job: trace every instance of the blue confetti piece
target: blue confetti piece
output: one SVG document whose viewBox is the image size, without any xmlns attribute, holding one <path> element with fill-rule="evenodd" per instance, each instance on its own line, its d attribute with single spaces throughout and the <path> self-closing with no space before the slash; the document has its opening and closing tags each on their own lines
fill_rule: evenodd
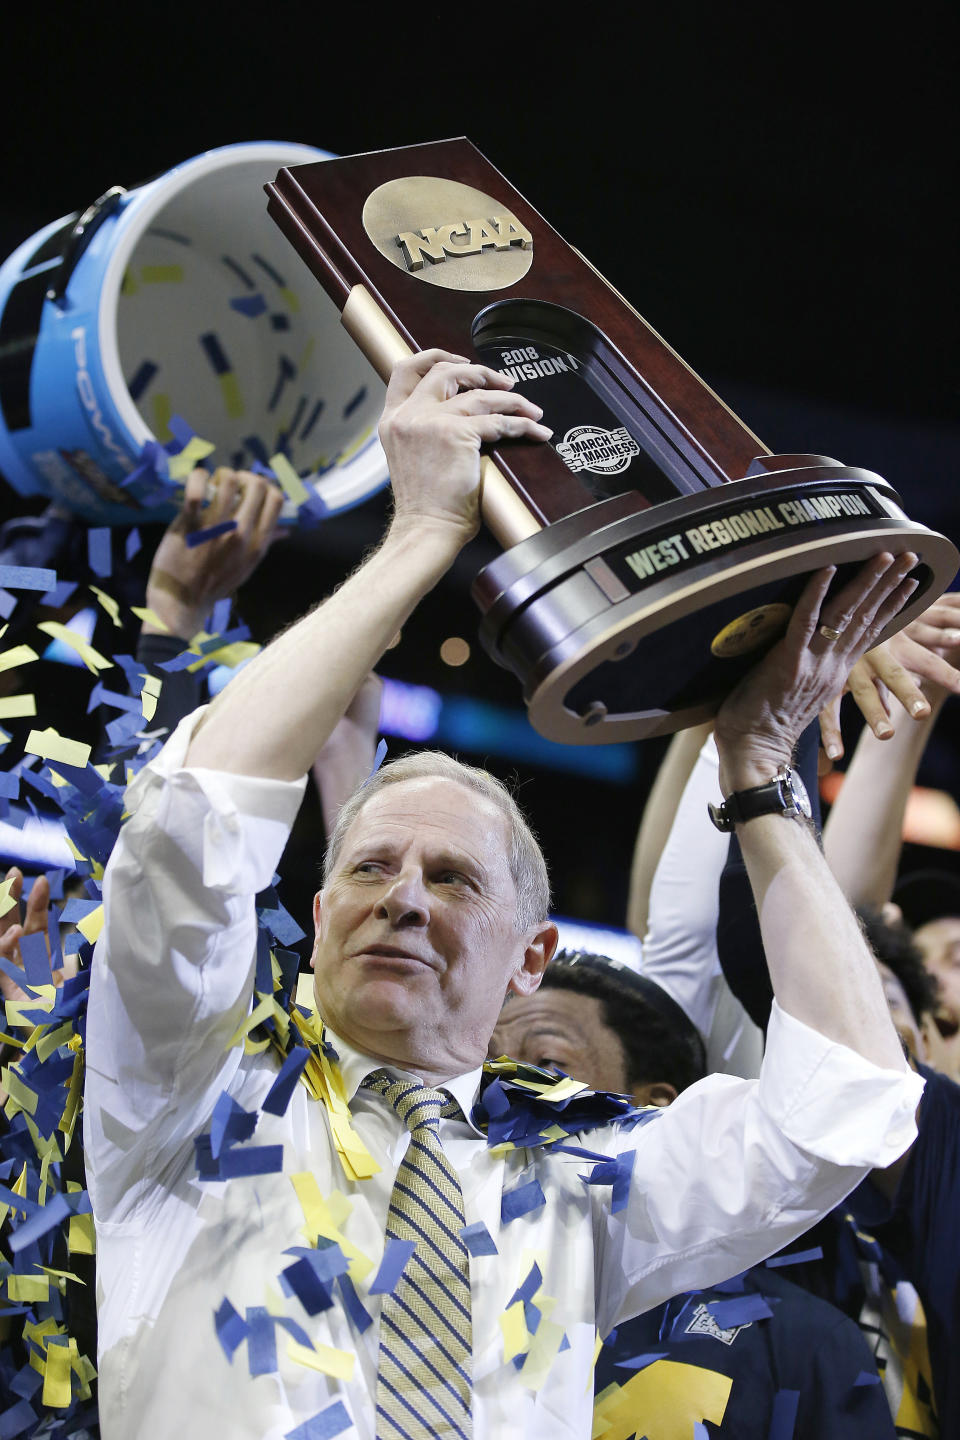
<svg viewBox="0 0 960 1440">
<path fill-rule="evenodd" d="M 228 1147 L 250 1138 L 256 1129 L 258 1115 L 247 1111 L 234 1100 L 227 1092 L 223 1091 L 215 1104 L 211 1120 L 210 1133 L 211 1152 L 215 1160 L 220 1158 L 225 1146 Z"/>
<path fill-rule="evenodd" d="M 355 411 L 365 398 L 367 393 L 366 386 L 355 394 L 342 410 L 343 418 L 349 418 L 351 414 Z"/>
<path fill-rule="evenodd" d="M 767 1440 L 793 1440 L 799 1397 L 799 1390 L 779 1390 L 774 1398 Z"/>
<path fill-rule="evenodd" d="M 275 1324 L 279 1325 L 288 1332 L 296 1342 L 309 1348 L 313 1348 L 310 1337 L 303 1328 L 290 1318 L 281 1316 L 274 1316 Z"/>
<path fill-rule="evenodd" d="M 79 897 L 70 897 L 61 914 L 61 922 L 75 924 L 84 919 L 98 908 L 101 902 L 97 900 L 84 900 Z"/>
<path fill-rule="evenodd" d="M 754 1293 L 728 1300 L 707 1302 L 706 1308 L 721 1328 L 726 1329 L 773 1317 L 774 1312 L 771 1305 L 764 1296 Z"/>
<path fill-rule="evenodd" d="M 881 1383 L 879 1375 L 874 1372 L 860 1371 L 853 1383 L 853 1388 L 879 1385 Z"/>
<path fill-rule="evenodd" d="M 381 738 L 378 744 L 369 778 L 375 774 L 382 764 L 387 754 L 387 743 L 385 739 Z"/>
<path fill-rule="evenodd" d="M 627 1359 L 614 1362 L 617 1367 L 638 1371 L 657 1361 L 668 1357 L 669 1352 L 644 1352 Z"/>
<path fill-rule="evenodd" d="M 7 620 L 13 612 L 18 602 L 14 596 L 4 589 L 0 587 L 0 617 Z"/>
<path fill-rule="evenodd" d="M 256 318 L 267 310 L 267 302 L 259 292 L 252 295 L 232 298 L 229 302 L 231 308 L 249 318 Z"/>
<path fill-rule="evenodd" d="M 276 908 L 264 908 L 259 911 L 259 918 L 282 945 L 290 945 L 305 937 L 305 933 L 285 908 L 278 904 Z"/>
<path fill-rule="evenodd" d="M 125 557 L 128 562 L 132 561 L 142 547 L 142 543 L 139 531 L 136 527 L 132 527 L 126 538 L 125 545 Z"/>
<path fill-rule="evenodd" d="M 173 414 L 168 421 L 168 427 L 173 438 L 173 442 L 169 443 L 166 447 L 168 454 L 174 454 L 185 448 L 195 436 L 196 432 L 183 417 L 178 414 Z"/>
<path fill-rule="evenodd" d="M 49 1201 L 15 1229 L 9 1237 L 9 1249 L 15 1254 L 60 1224 L 69 1216 L 70 1210 L 63 1195 L 55 1193 Z M 18 1197 L 13 1198 L 19 1203 Z"/>
<path fill-rule="evenodd" d="M 19 796 L 20 782 L 18 775 L 10 772 L 0 772 L 0 797 L 16 800 Z"/>
<path fill-rule="evenodd" d="M 542 1274 L 538 1265 L 535 1261 L 531 1266 L 530 1270 L 522 1283 L 515 1292 L 508 1303 L 508 1307 L 519 1301 L 526 1302 L 530 1301 L 542 1285 Z"/>
<path fill-rule="evenodd" d="M 31 1427 L 37 1424 L 38 1418 L 28 1400 L 24 1399 L 4 1411 L 0 1416 L 0 1440 L 15 1440 L 18 1436 L 22 1435 Z"/>
<path fill-rule="evenodd" d="M 525 1184 L 503 1194 L 501 1201 L 501 1224 L 506 1224 L 538 1209 L 545 1204 L 545 1196 L 539 1181 L 533 1178 Z"/>
<path fill-rule="evenodd" d="M 695 1420 L 693 1432 L 693 1440 L 710 1440 L 709 1433 L 705 1425 L 701 1422 Z"/>
<path fill-rule="evenodd" d="M 765 1263 L 768 1268 L 776 1268 L 823 1259 L 823 1249 L 819 1245 L 803 1251 L 794 1252 L 784 1255 L 778 1255 L 768 1258 Z"/>
<path fill-rule="evenodd" d="M 25 1364 L 14 1377 L 9 1386 L 11 1393 L 15 1394 L 24 1399 L 31 1399 L 43 1385 L 44 1377 L 35 1370 L 29 1364 Z"/>
<path fill-rule="evenodd" d="M 213 609 L 210 625 L 212 633 L 220 635 L 228 628 L 233 600 L 228 596 L 217 601 Z"/>
<path fill-rule="evenodd" d="M 261 1106 L 262 1111 L 279 1116 L 285 1114 L 302 1072 L 309 1058 L 309 1051 L 303 1046 L 294 1046 L 291 1050 Z"/>
<path fill-rule="evenodd" d="M 88 560 L 91 569 L 101 578 L 108 578 L 112 572 L 111 531 L 106 527 L 98 527 L 89 530 L 87 537 Z"/>
<path fill-rule="evenodd" d="M 273 1373 L 278 1369 L 274 1321 L 266 1307 L 252 1306 L 247 1308 L 246 1315 L 249 1374 L 253 1377 Z"/>
<path fill-rule="evenodd" d="M 67 580 L 56 582 L 42 597 L 42 603 L 53 608 L 59 608 L 63 606 L 76 590 L 78 582 Z"/>
<path fill-rule="evenodd" d="M 305 441 L 309 436 L 319 419 L 322 412 L 325 407 L 325 401 L 321 398 L 315 404 L 300 435 L 300 440 Z"/>
<path fill-rule="evenodd" d="M 43 933 L 38 931 L 31 934 L 26 934 L 20 937 L 19 946 L 24 965 L 24 970 L 28 983 L 32 987 L 52 983 L 52 976 L 46 938 Z"/>
<path fill-rule="evenodd" d="M 499 1254 L 498 1249 L 484 1222 L 476 1222 L 460 1229 L 459 1233 L 465 1244 L 470 1255 L 475 1258 Z"/>
<path fill-rule="evenodd" d="M 244 1148 L 231 1148 L 224 1151 L 218 1159 L 221 1179 L 229 1179 L 238 1177 L 281 1172 L 283 1167 L 283 1146 L 278 1144 Z"/>
<path fill-rule="evenodd" d="M 230 373 L 231 367 L 218 337 L 214 332 L 207 332 L 199 337 L 200 343 L 206 354 L 215 374 L 220 375 Z"/>
<path fill-rule="evenodd" d="M 188 533 L 185 537 L 186 544 L 189 548 L 193 548 L 217 538 L 236 529 L 238 524 L 235 519 L 230 519 L 209 527 Z"/>
<path fill-rule="evenodd" d="M 213 1317 L 218 1339 L 229 1362 L 232 1363 L 235 1352 L 248 1336 L 248 1326 L 227 1298 L 225 1298 Z"/>
<path fill-rule="evenodd" d="M 333 1297 L 329 1287 L 317 1273 L 308 1254 L 298 1261 L 281 1272 L 280 1279 L 286 1293 L 295 1295 L 308 1315 L 313 1316 L 333 1306 Z"/>
<path fill-rule="evenodd" d="M 286 1433 L 285 1440 L 330 1440 L 352 1426 L 353 1422 L 342 1401 L 338 1400 L 295 1429 Z"/>
<path fill-rule="evenodd" d="M 32 590 L 48 592 L 57 584 L 57 575 L 53 569 L 34 567 L 26 567 L 0 564 L 0 586 L 12 590 Z"/>
<path fill-rule="evenodd" d="M 358 1296 L 349 1275 L 345 1273 L 338 1277 L 338 1283 L 340 1287 L 345 1309 L 350 1319 L 361 1334 L 372 1324 L 372 1318 L 363 1305 Z"/>
<path fill-rule="evenodd" d="M 416 1242 L 403 1240 L 395 1237 L 387 1237 L 383 1258 L 369 1289 L 369 1294 L 392 1294 L 416 1248 Z"/>
<path fill-rule="evenodd" d="M 742 1271 L 726 1280 L 716 1284 L 711 1288 L 722 1294 L 743 1294 L 745 1290 L 745 1282 L 748 1272 Z"/>
</svg>

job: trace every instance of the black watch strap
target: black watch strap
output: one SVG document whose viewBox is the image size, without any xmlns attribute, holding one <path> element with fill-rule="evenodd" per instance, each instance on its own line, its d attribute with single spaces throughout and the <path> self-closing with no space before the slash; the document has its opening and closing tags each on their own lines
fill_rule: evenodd
<svg viewBox="0 0 960 1440">
<path fill-rule="evenodd" d="M 721 832 L 730 832 L 738 824 L 766 814 L 780 814 L 788 818 L 808 818 L 810 813 L 809 799 L 797 773 L 784 765 L 771 780 L 763 785 L 730 793 L 719 807 L 708 803 L 711 821 Z"/>
</svg>

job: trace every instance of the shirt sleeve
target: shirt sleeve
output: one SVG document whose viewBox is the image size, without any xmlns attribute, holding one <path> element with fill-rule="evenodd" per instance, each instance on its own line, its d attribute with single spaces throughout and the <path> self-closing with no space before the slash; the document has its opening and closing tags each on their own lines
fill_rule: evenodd
<svg viewBox="0 0 960 1440">
<path fill-rule="evenodd" d="M 270 883 L 307 783 L 269 780 L 183 766 L 188 746 L 202 710 L 184 719 L 161 752 L 133 781 L 125 797 L 129 814 L 109 862 L 103 882 L 105 922 L 92 965 L 86 1040 L 85 1142 L 91 1194 L 97 1219 L 118 1219 L 131 1210 L 165 1166 L 179 1162 L 241 1058 L 242 1049 L 225 1047 L 250 1008 L 256 952 L 255 895 Z"/>
<path fill-rule="evenodd" d="M 707 811 L 708 802 L 719 803 L 722 798 L 718 778 L 719 759 L 712 735 L 703 746 L 686 785 L 651 886 L 648 932 L 644 938 L 642 973 L 665 989 L 696 1025 L 706 1043 L 708 1071 L 757 1076 L 762 1055 L 762 1035 L 727 986 L 717 953 L 718 891 L 728 852 L 728 838 L 711 824 Z"/>
<path fill-rule="evenodd" d="M 916 1136 L 915 1114 L 924 1081 L 911 1071 L 882 1069 L 783 1012 L 774 1002 L 761 1076 L 756 1082 L 715 1074 L 689 1088 L 662 1114 L 630 1135 L 635 1153 L 628 1203 L 622 1211 L 598 1210 L 598 1327 L 603 1335 L 623 1319 L 650 1308 L 679 1292 L 715 1284 L 757 1263 L 805 1231 L 852 1190 L 871 1167 L 888 1165 L 906 1150 Z M 614 1134 L 607 1147 L 628 1151 L 627 1136 Z"/>
</svg>

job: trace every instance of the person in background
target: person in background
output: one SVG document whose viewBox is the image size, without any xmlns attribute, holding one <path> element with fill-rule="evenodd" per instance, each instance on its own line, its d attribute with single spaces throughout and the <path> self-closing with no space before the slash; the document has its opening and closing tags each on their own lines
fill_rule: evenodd
<svg viewBox="0 0 960 1440">
<path fill-rule="evenodd" d="M 768 1440 L 778 1410 L 793 1406 L 792 1440 L 893 1440 L 895 1431 L 870 1351 L 857 1325 L 834 1306 L 793 1284 L 781 1267 L 754 1266 L 729 1284 L 685 1293 L 617 1327 L 600 1352 L 595 1373 L 598 1421 L 611 1398 L 608 1386 L 631 1387 L 631 1359 L 637 1359 L 630 1414 L 637 1436 L 665 1429 L 671 1434 L 695 1434 L 700 1422 L 711 1440 Z M 677 1003 L 653 981 L 602 955 L 562 951 L 553 959 L 534 995 L 509 997 L 492 1038 L 491 1052 L 562 1072 L 597 1088 L 629 1093 L 637 1105 L 667 1106 L 705 1074 L 704 1044 L 699 1031 Z M 674 1384 L 663 1387 L 661 1367 L 640 1380 L 644 1368 L 662 1359 L 687 1368 Z"/>
</svg>

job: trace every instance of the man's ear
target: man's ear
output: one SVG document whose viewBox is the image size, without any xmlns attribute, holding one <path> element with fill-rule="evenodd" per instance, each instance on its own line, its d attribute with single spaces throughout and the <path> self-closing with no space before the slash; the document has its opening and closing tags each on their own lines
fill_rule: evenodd
<svg viewBox="0 0 960 1440">
<path fill-rule="evenodd" d="M 539 986 L 543 974 L 557 947 L 559 936 L 558 928 L 552 921 L 547 921 L 528 934 L 521 965 L 508 984 L 508 990 L 520 995 L 531 995 Z"/>
<path fill-rule="evenodd" d="M 317 948 L 320 936 L 320 929 L 322 910 L 322 904 L 323 892 L 319 891 L 314 895 L 313 906 L 313 915 L 315 930 L 314 943 L 310 959 L 310 965 L 311 969 L 315 969 L 316 964 Z"/>
<path fill-rule="evenodd" d="M 633 1094 L 636 1104 L 640 1106 L 656 1106 L 662 1108 L 669 1106 L 677 1097 L 678 1093 L 675 1087 L 667 1081 L 654 1081 L 645 1083 L 634 1089 Z"/>
</svg>

